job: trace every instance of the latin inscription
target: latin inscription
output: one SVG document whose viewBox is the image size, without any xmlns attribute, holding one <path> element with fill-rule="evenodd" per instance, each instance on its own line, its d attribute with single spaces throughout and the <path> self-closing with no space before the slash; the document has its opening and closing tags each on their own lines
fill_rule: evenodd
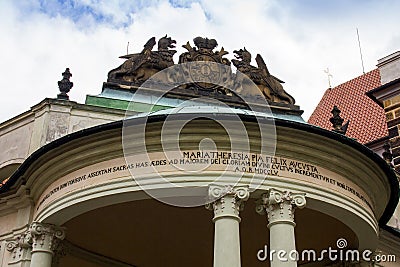
<svg viewBox="0 0 400 267">
<path fill-rule="evenodd" d="M 117 165 L 90 171 L 77 176 L 54 187 L 43 196 L 38 205 L 37 209 L 52 196 L 66 190 L 68 187 L 101 177 L 105 175 L 111 175 L 117 173 L 121 174 L 112 176 L 121 177 L 123 172 L 127 173 L 129 171 L 134 174 L 149 173 L 156 171 L 185 169 L 189 166 L 199 167 L 204 170 L 224 170 L 239 173 L 245 173 L 265 176 L 267 180 L 269 176 L 275 176 L 292 178 L 301 177 L 305 180 L 310 181 L 314 181 L 318 184 L 325 184 L 339 191 L 346 191 L 367 205 L 372 209 L 371 205 L 367 199 L 352 185 L 327 176 L 325 171 L 317 166 L 303 162 L 279 157 L 274 157 L 251 153 L 231 152 L 201 151 L 185 151 L 177 157 L 166 159 L 162 153 L 157 153 L 157 159 L 152 160 L 144 157 L 130 158 L 127 160 L 130 164 L 121 164 Z"/>
</svg>

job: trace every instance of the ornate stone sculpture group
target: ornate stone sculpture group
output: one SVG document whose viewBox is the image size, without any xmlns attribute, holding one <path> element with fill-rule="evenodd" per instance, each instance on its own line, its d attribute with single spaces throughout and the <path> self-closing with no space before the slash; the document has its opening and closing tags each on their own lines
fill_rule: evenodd
<svg viewBox="0 0 400 267">
<path fill-rule="evenodd" d="M 257 67 L 251 65 L 251 55 L 246 48 L 234 51 L 236 59 L 232 59 L 232 63 L 237 69 L 236 73 L 232 72 L 230 59 L 223 57 L 229 53 L 222 48 L 218 51 L 213 51 L 218 45 L 217 40 L 200 37 L 196 37 L 193 41 L 195 46 L 193 48 L 189 42 L 182 46 L 188 51 L 180 55 L 178 65 L 174 64 L 173 57 L 176 52 L 175 47 L 176 41 L 166 35 L 158 41 L 158 51 L 151 51 L 156 43 L 155 37 L 150 38 L 144 46 L 144 49 L 139 53 L 122 56 L 126 60 L 122 65 L 108 73 L 108 82 L 113 83 L 139 87 L 151 77 L 157 73 L 174 65 L 164 77 L 166 82 L 179 84 L 179 88 L 184 89 L 206 92 L 208 94 L 214 94 L 231 95 L 236 93 L 254 98 L 263 97 L 270 102 L 291 105 L 295 104 L 294 98 L 287 93 L 283 88 L 281 80 L 271 75 L 261 55 L 256 56 Z"/>
</svg>

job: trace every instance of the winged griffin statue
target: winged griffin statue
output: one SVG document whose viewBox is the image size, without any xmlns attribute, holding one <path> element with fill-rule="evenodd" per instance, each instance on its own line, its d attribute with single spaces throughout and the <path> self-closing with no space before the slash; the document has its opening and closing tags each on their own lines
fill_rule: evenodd
<svg viewBox="0 0 400 267">
<path fill-rule="evenodd" d="M 253 66 L 250 64 L 251 60 L 251 53 L 244 49 L 237 50 L 233 51 L 235 55 L 236 59 L 232 59 L 233 65 L 242 73 L 246 75 L 255 83 L 266 98 L 272 102 L 284 103 L 294 105 L 295 101 L 293 97 L 284 90 L 282 85 L 283 81 L 270 74 L 270 73 L 263 59 L 260 54 L 257 53 L 256 60 L 258 67 Z M 243 88 L 247 85 L 242 85 Z M 246 92 L 250 94 L 252 92 Z"/>
<path fill-rule="evenodd" d="M 108 74 L 108 81 L 110 82 L 115 81 L 120 82 L 121 80 L 127 82 L 131 85 L 140 85 L 156 73 L 164 69 L 174 65 L 173 56 L 176 52 L 176 50 L 170 50 L 171 48 L 175 48 L 176 41 L 166 35 L 158 40 L 158 51 L 152 51 L 152 50 L 156 43 L 155 36 L 149 39 L 144 46 L 143 50 L 139 53 L 122 56 L 121 58 L 127 59 L 122 65 L 112 70 Z"/>
</svg>

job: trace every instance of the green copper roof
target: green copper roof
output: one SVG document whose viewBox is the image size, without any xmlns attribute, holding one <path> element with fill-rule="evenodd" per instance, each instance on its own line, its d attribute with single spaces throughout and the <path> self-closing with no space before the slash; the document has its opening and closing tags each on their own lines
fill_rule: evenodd
<svg viewBox="0 0 400 267">
<path fill-rule="evenodd" d="M 265 112 L 253 111 L 241 108 L 234 108 L 220 103 L 208 102 L 167 97 L 159 97 L 148 94 L 136 94 L 132 91 L 128 90 L 117 90 L 108 88 L 104 88 L 102 93 L 100 95 L 96 96 L 87 95 L 86 102 L 87 105 L 99 106 L 114 109 L 126 110 L 139 112 L 140 114 L 134 116 L 148 116 L 152 116 L 165 114 L 182 113 L 224 113 L 253 115 L 260 117 L 271 117 L 303 123 L 306 123 L 300 115 L 288 113 L 281 110 L 276 111 L 276 110 L 265 107 Z"/>
</svg>

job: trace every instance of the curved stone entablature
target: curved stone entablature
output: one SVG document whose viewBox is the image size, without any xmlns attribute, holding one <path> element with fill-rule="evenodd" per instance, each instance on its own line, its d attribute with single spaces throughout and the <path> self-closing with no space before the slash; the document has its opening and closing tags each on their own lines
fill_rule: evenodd
<svg viewBox="0 0 400 267">
<path fill-rule="evenodd" d="M 120 57 L 126 60 L 122 65 L 108 73 L 106 87 L 134 90 L 144 84 L 151 77 L 162 70 L 169 69 L 162 82 L 179 84 L 174 92 L 179 97 L 193 94 L 211 96 L 225 102 L 241 102 L 239 95 L 250 97 L 255 103 L 261 98 L 279 106 L 286 106 L 286 109 L 299 110 L 295 103 L 295 99 L 284 90 L 282 85 L 283 81 L 271 75 L 263 59 L 259 53 L 256 57 L 257 67 L 250 65 L 251 55 L 245 48 L 234 51 L 236 59 L 230 60 L 225 57 L 229 53 L 222 48 L 218 51 L 214 51 L 218 45 L 217 40 L 200 37 L 193 38 L 194 48 L 188 41 L 183 47 L 188 51 L 180 54 L 178 64 L 174 64 L 173 57 L 176 52 L 175 47 L 176 41 L 166 36 L 158 40 L 158 51 L 151 51 L 157 42 L 155 36 L 149 39 L 140 53 L 126 55 Z M 232 70 L 232 64 L 237 68 L 236 74 Z M 242 74 L 250 78 L 252 85 Z M 182 85 L 182 81 L 193 80 L 189 82 Z M 173 66 L 175 68 L 167 69 Z"/>
<path fill-rule="evenodd" d="M 256 173 L 256 177 L 264 179 L 258 189 L 250 192 L 250 198 L 254 200 L 271 188 L 307 193 L 307 207 L 335 218 L 350 227 L 357 236 L 361 247 L 367 247 L 377 240 L 378 222 L 382 225 L 389 219 L 397 203 L 398 186 L 395 174 L 383 160 L 358 143 L 342 135 L 305 124 L 276 118 L 277 134 L 277 143 L 276 154 L 272 158 L 264 155 L 264 163 L 275 164 L 268 172 Z M 5 190 L 20 187 L 22 182 L 28 188 L 34 204 L 34 219 L 41 222 L 60 224 L 91 209 L 123 202 L 149 198 L 143 189 L 156 190 L 163 189 L 167 194 L 170 189 L 155 176 L 154 168 L 149 168 L 142 159 L 143 151 L 139 151 L 131 157 L 140 165 L 128 166 L 123 151 L 121 141 L 122 121 L 91 128 L 69 135 L 47 145 L 31 156 L 11 178 Z M 149 116 L 146 133 L 153 137 L 147 144 L 149 155 L 158 164 L 156 170 L 178 185 L 183 191 L 201 183 L 211 183 L 221 171 L 228 171 L 234 181 L 238 174 L 243 175 L 237 186 L 247 186 L 250 178 L 255 173 L 247 167 L 236 169 L 240 163 L 218 161 L 200 174 L 181 174 L 166 164 L 159 138 L 165 116 Z M 210 120 L 202 119 L 190 125 L 189 135 L 182 144 L 182 159 L 214 159 L 213 150 L 207 155 L 199 153 L 197 140 L 205 135 L 209 138 L 222 140 L 218 144 L 218 153 L 229 152 L 223 149 L 229 141 L 224 141 L 222 129 L 210 126 Z M 241 115 L 252 141 L 251 149 L 247 157 L 251 159 L 259 157 L 258 127 L 253 115 Z M 231 114 L 213 114 L 221 121 L 233 119 Z M 131 147 L 135 148 L 141 140 L 133 131 Z M 186 117 L 179 114 L 170 114 L 168 118 L 178 122 Z M 148 184 L 140 186 L 135 182 L 135 178 L 148 178 Z M 134 126 L 142 121 L 133 117 L 130 122 Z M 129 169 L 138 168 L 133 180 Z M 244 158 L 244 154 L 237 156 L 237 159 Z M 201 129 L 207 129 L 206 133 Z"/>
</svg>

